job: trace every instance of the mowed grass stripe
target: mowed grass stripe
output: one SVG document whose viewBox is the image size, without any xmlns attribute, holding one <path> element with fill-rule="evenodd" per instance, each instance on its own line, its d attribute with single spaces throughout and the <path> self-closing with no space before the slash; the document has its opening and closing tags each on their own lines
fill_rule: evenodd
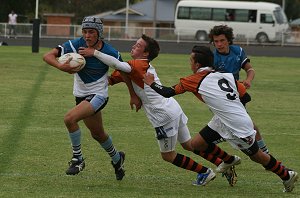
<svg viewBox="0 0 300 198">
<path fill-rule="evenodd" d="M 21 95 L 24 99 L 24 103 L 22 104 L 18 104 L 20 110 L 17 115 L 15 119 L 7 133 L 2 140 L 1 158 L 6 160 L 5 161 L 0 170 L 0 174 L 4 173 L 5 171 L 9 169 L 9 166 L 16 153 L 19 149 L 21 149 L 18 145 L 23 136 L 22 136 L 31 119 L 32 111 L 34 104 L 35 100 L 38 96 L 41 87 L 44 81 L 48 71 L 48 67 L 41 69 L 36 78 L 33 85 L 32 86 L 30 91 L 27 96 Z"/>
</svg>

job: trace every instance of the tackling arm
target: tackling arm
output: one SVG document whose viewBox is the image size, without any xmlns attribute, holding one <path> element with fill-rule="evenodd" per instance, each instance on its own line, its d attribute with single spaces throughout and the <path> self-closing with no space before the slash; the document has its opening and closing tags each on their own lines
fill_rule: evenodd
<svg viewBox="0 0 300 198">
<path fill-rule="evenodd" d="M 100 60 L 107 65 L 111 66 L 112 68 L 128 73 L 132 72 L 131 71 L 131 66 L 126 62 L 121 62 L 117 59 L 115 57 L 99 52 L 101 51 L 95 50 L 94 52 L 94 56 Z"/>
<path fill-rule="evenodd" d="M 176 95 L 175 90 L 174 91 L 173 87 L 168 87 L 161 85 L 158 84 L 154 82 L 149 86 L 159 94 L 167 98 L 169 98 Z"/>
<path fill-rule="evenodd" d="M 168 87 L 161 85 L 160 85 L 155 82 L 154 81 L 154 75 L 150 73 L 146 73 L 144 76 L 144 77 L 143 81 L 148 85 L 155 91 L 159 94 L 167 98 L 171 97 L 175 95 L 176 95 L 176 93 L 174 89 L 172 88 L 174 87 Z"/>
</svg>

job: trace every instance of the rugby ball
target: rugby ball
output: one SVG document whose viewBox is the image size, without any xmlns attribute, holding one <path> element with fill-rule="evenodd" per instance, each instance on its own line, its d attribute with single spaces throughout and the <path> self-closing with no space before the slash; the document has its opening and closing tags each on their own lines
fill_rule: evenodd
<svg viewBox="0 0 300 198">
<path fill-rule="evenodd" d="M 85 58 L 81 55 L 77 53 L 69 53 L 65 54 L 59 57 L 58 60 L 60 63 L 64 63 L 68 61 L 70 59 L 71 59 L 70 63 L 69 63 L 71 67 L 73 67 L 76 72 L 80 71 L 84 67 L 86 63 Z"/>
</svg>

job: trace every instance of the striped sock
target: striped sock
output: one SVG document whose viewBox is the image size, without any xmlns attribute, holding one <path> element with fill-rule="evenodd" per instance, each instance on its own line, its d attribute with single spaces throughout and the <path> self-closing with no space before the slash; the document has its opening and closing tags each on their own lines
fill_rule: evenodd
<svg viewBox="0 0 300 198">
<path fill-rule="evenodd" d="M 188 170 L 198 173 L 206 173 L 208 169 L 200 164 L 196 162 L 192 159 L 184 155 L 177 153 L 177 154 L 173 162 L 171 163 L 178 167 Z"/>
<path fill-rule="evenodd" d="M 272 155 L 269 156 L 271 157 L 269 163 L 265 166 L 264 166 L 266 170 L 271 171 L 277 175 L 283 180 L 288 180 L 289 178 L 289 174 L 287 169 L 282 165 L 280 161 L 276 160 Z"/>
<path fill-rule="evenodd" d="M 104 148 L 109 155 L 112 159 L 113 163 L 115 164 L 120 160 L 120 156 L 118 152 L 116 150 L 113 144 L 112 145 L 112 140 L 110 136 L 109 136 L 105 142 L 101 143 L 100 144 L 102 148 Z"/>
<path fill-rule="evenodd" d="M 194 152 L 195 154 L 200 156 L 207 160 L 208 161 L 209 161 L 217 166 L 221 164 L 222 163 L 222 159 L 219 158 L 211 154 L 206 153 L 201 151 L 197 151 L 195 150 Z"/>
<path fill-rule="evenodd" d="M 206 154 L 210 154 L 221 159 L 226 163 L 230 163 L 234 161 L 234 156 L 229 155 L 229 154 L 216 145 L 212 143 L 211 142 L 208 146 L 208 148 L 204 151 Z"/>
<path fill-rule="evenodd" d="M 264 153 L 269 154 L 269 151 L 263 139 L 257 141 L 259 147 Z"/>
<path fill-rule="evenodd" d="M 72 144 L 73 156 L 73 158 L 76 158 L 82 161 L 83 159 L 81 148 L 81 132 L 79 128 L 77 131 L 70 133 L 69 134 L 70 139 Z"/>
</svg>

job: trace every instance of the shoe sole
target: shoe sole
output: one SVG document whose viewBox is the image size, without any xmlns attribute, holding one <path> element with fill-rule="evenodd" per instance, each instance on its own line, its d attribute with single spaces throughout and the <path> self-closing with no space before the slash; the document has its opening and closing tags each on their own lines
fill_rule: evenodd
<svg viewBox="0 0 300 198">
<path fill-rule="evenodd" d="M 233 187 L 237 182 L 237 176 L 234 166 L 233 166 L 229 168 L 231 170 L 232 176 L 230 177 L 226 175 L 231 175 L 227 173 L 227 171 L 223 173 L 222 172 L 222 177 L 225 177 L 227 180 L 229 184 L 229 185 Z"/>
</svg>

